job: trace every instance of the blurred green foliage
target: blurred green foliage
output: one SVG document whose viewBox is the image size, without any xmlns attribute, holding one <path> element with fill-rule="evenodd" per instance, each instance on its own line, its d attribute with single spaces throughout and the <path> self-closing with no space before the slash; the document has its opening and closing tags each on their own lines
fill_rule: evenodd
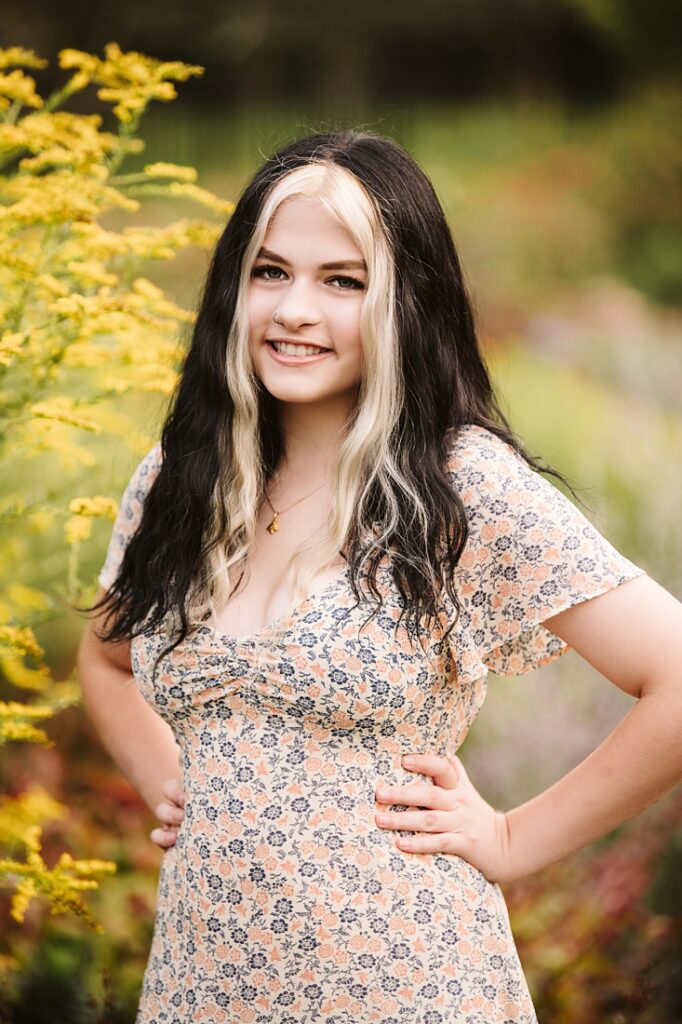
<svg viewBox="0 0 682 1024">
<path fill-rule="evenodd" d="M 598 526 L 619 549 L 677 595 L 682 591 L 682 541 L 678 524 L 682 495 L 682 365 L 680 359 L 676 175 L 681 153 L 670 127 L 680 111 L 676 92 L 656 86 L 597 113 L 579 115 L 555 103 L 416 104 L 382 111 L 360 109 L 345 121 L 394 135 L 415 154 L 430 175 L 446 207 L 478 308 L 482 337 L 505 407 L 531 450 L 569 475 Z M 509 904 L 520 951 L 542 1024 L 668 1024 L 682 1015 L 679 975 L 682 906 L 679 793 L 596 845 L 509 890 Z M 3 782 L 15 792 L 36 779 L 72 810 L 67 824 L 55 820 L 45 834 L 45 859 L 54 860 L 66 840 L 118 864 L 118 873 L 90 898 L 93 911 L 106 925 L 106 935 L 94 937 L 78 924 L 52 921 L 37 903 L 23 927 L 9 920 L 8 898 L 0 895 L 0 916 L 7 925 L 0 953 L 0 978 L 6 956 L 18 959 L 21 971 L 0 985 L 0 1018 L 9 1024 L 38 1023 L 34 1007 L 62 1003 L 60 1024 L 132 1022 L 151 936 L 156 876 L 162 854 L 147 837 L 154 824 L 145 806 L 104 754 L 84 715 L 73 707 L 47 725 L 56 747 L 22 751 L 22 758 L 2 762 Z M 526 680 L 495 680 L 463 754 L 472 777 L 490 799 L 509 807 L 538 791 L 592 749 L 629 705 L 626 697 L 570 655 Z M 196 165 L 208 185 L 221 194 L 236 195 L 260 158 L 289 138 L 344 122 L 294 107 L 242 107 L 233 109 L 149 115 L 145 159 Z M 206 265 L 205 254 L 191 250 L 154 272 L 154 281 L 182 305 L 193 305 Z M 42 624 L 40 638 L 56 677 L 70 673 L 82 621 L 64 614 Z M 142 436 L 156 437 L 165 409 L 165 396 L 124 394 L 108 410 L 120 422 L 136 422 Z M 100 454 L 88 477 L 91 492 L 120 494 L 132 467 L 124 441 Z M 28 582 L 66 580 L 66 554 L 36 537 L 22 558 L 21 575 Z M 98 523 L 81 561 L 82 574 L 93 579 L 102 559 L 109 528 Z M 602 22 L 620 5 L 574 2 Z M 169 207 L 161 197 L 145 208 L 153 223 L 166 223 Z M 136 218 L 112 212 L 107 223 L 115 231 Z"/>
</svg>

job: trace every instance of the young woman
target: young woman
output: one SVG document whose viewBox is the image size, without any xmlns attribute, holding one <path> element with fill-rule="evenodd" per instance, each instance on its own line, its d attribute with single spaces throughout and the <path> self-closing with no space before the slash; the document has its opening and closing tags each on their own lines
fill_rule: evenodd
<svg viewBox="0 0 682 1024">
<path fill-rule="evenodd" d="M 499 410 L 481 354 L 453 240 L 433 188 L 419 166 L 395 142 L 366 133 L 344 132 L 305 137 L 276 153 L 253 177 L 216 248 L 189 353 L 160 439 L 137 468 L 125 492 L 100 579 L 102 589 L 78 655 L 85 702 L 106 746 L 168 828 L 154 836 L 166 849 L 161 865 L 155 926 L 137 1022 L 376 1022 L 382 1024 L 526 1024 L 536 1019 L 513 941 L 500 884 L 539 870 L 634 816 L 676 784 L 682 769 L 682 605 L 614 549 L 543 475 Z M 484 700 L 487 671 L 519 674 L 561 655 L 569 646 L 638 701 L 605 742 L 566 777 L 525 805 L 502 814 L 479 796 L 455 754 Z"/>
</svg>

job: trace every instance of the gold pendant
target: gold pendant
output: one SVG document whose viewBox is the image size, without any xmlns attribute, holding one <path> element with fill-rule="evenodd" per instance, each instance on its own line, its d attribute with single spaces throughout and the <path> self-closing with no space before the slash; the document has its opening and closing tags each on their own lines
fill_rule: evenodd
<svg viewBox="0 0 682 1024">
<path fill-rule="evenodd" d="M 267 531 L 271 534 L 273 534 L 279 531 L 279 527 L 277 521 L 279 513 L 275 512 L 273 519 L 267 527 Z"/>
</svg>

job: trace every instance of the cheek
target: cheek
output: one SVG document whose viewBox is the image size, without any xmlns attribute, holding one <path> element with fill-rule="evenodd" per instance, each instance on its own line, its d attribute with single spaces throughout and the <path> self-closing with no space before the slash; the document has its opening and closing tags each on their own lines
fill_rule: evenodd
<svg viewBox="0 0 682 1024">
<path fill-rule="evenodd" d="M 250 292 L 247 305 L 249 325 L 251 331 L 260 329 L 271 320 L 272 314 L 274 307 L 271 297 L 261 291 L 255 289 Z"/>
<path fill-rule="evenodd" d="M 361 306 L 360 302 L 356 305 L 348 303 L 348 308 L 341 311 L 337 322 L 340 335 L 349 351 L 357 354 L 361 347 L 360 334 Z"/>
</svg>

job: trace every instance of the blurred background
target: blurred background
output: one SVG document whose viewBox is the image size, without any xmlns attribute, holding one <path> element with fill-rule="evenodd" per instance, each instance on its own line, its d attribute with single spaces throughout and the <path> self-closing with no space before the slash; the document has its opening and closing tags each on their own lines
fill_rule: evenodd
<svg viewBox="0 0 682 1024">
<path fill-rule="evenodd" d="M 682 380 L 680 200 L 680 5 L 666 0 L 463 0 L 451 4 L 347 0 L 336 8 L 298 0 L 196 0 L 192 5 L 122 0 L 103 9 L 84 3 L 2 3 L 0 7 L 0 45 L 32 48 L 51 63 L 35 75 L 44 95 L 63 80 L 55 55 L 66 46 L 100 55 L 108 41 L 165 60 L 182 60 L 205 67 L 204 75 L 179 86 L 177 102 L 152 106 L 144 123 L 145 154 L 130 158 L 127 169 L 162 160 L 197 167 L 201 184 L 233 200 L 263 158 L 287 140 L 312 131 L 353 126 L 389 135 L 405 146 L 429 173 L 446 211 L 477 310 L 481 339 L 508 415 L 531 451 L 566 474 L 588 506 L 590 518 L 615 546 L 678 597 L 682 597 Z M 0 773 L 5 791 L 14 792 L 36 778 L 71 810 L 69 822 L 54 825 L 46 851 L 70 850 L 115 861 L 119 868 L 88 901 L 107 933 L 96 937 L 79 922 L 33 907 L 24 926 L 12 922 L 3 896 L 1 956 L 18 956 L 23 966 L 0 997 L 0 1019 L 9 1023 L 132 1022 L 151 935 L 160 851 L 147 836 L 155 821 L 101 748 L 81 708 L 70 708 L 48 725 L 56 746 L 47 750 L 10 744 L 0 751 Z M 669 1024 L 682 1018 L 682 800 L 679 790 L 633 822 L 575 857 L 507 890 L 515 935 L 540 1017 L 545 1024 Z M 461 752 L 470 775 L 485 797 L 503 809 L 518 804 L 553 782 L 595 747 L 633 702 L 571 652 L 559 661 L 520 679 L 490 678 L 488 699 Z M 208 255 L 195 247 L 152 273 L 177 302 L 194 308 L 207 266 Z M 46 620 L 40 635 L 57 679 L 71 672 L 83 620 L 73 613 Z M 95 473 L 99 493 L 119 497 L 135 462 L 122 444 L 101 450 Z M 167 399 L 131 397 L 143 436 L 157 438 Z M 17 573 L 65 572 L 61 553 L 52 556 L 37 544 Z M 111 528 L 101 523 L 85 566 L 94 586 Z M 145 220 L 164 224 L 182 209 L 182 201 L 157 200 L 145 206 Z M 92 93 L 74 96 L 68 109 L 97 110 Z M 135 216 L 120 213 L 111 223 L 135 223 Z"/>
</svg>

